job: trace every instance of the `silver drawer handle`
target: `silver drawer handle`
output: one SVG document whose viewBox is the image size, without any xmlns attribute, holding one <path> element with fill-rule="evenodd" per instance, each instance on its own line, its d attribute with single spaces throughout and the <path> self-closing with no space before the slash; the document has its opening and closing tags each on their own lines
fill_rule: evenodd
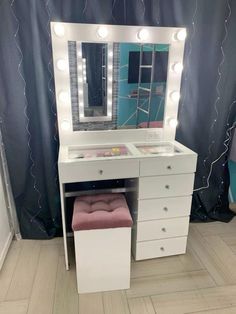
<svg viewBox="0 0 236 314">
<path fill-rule="evenodd" d="M 165 188 L 168 189 L 171 187 L 169 185 L 165 185 Z"/>
<path fill-rule="evenodd" d="M 166 232 L 166 228 L 163 227 L 161 230 L 164 232 Z"/>
<path fill-rule="evenodd" d="M 103 170 L 99 170 L 99 174 L 102 175 L 103 174 Z"/>
<path fill-rule="evenodd" d="M 160 250 L 163 251 L 164 251 L 164 247 L 160 247 Z"/>
<path fill-rule="evenodd" d="M 169 170 L 173 169 L 172 168 L 171 165 L 168 165 L 167 168 Z"/>
<path fill-rule="evenodd" d="M 165 207 L 162 209 L 167 212 L 169 210 L 167 209 L 169 208 Z"/>
</svg>

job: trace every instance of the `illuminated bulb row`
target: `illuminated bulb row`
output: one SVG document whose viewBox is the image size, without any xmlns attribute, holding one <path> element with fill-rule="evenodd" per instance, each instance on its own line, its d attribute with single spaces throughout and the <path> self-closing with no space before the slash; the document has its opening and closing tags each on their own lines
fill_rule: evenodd
<svg viewBox="0 0 236 314">
<path fill-rule="evenodd" d="M 65 30 L 64 26 L 60 23 L 56 23 L 54 26 L 54 30 L 55 34 L 59 37 L 63 37 L 65 34 Z M 187 34 L 185 29 L 181 29 L 173 35 L 173 39 L 176 40 L 182 41 L 185 40 Z M 100 26 L 97 30 L 97 34 L 99 38 L 105 39 L 108 35 L 108 29 L 104 26 Z M 147 29 L 143 28 L 137 34 L 137 38 L 142 41 L 145 40 L 147 40 L 149 36 L 149 33 Z"/>
</svg>

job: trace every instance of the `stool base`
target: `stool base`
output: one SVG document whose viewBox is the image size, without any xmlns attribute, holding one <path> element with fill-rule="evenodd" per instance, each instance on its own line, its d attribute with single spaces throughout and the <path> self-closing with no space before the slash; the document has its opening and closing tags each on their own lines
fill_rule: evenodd
<svg viewBox="0 0 236 314">
<path fill-rule="evenodd" d="M 84 293 L 124 289 L 128 289 L 130 285 L 131 239 L 131 227 L 121 227 L 123 228 L 99 229 L 76 231 L 74 231 L 76 263 L 76 269 L 78 293 Z"/>
</svg>

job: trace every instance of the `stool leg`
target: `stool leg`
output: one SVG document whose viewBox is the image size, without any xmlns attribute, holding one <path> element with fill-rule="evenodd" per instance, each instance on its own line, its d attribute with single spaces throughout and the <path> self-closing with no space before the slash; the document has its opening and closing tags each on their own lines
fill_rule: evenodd
<svg viewBox="0 0 236 314">
<path fill-rule="evenodd" d="M 65 190 L 64 189 L 64 185 L 62 184 L 60 184 L 60 191 L 61 209 L 62 220 L 63 234 L 64 246 L 65 260 L 65 264 L 66 270 L 69 270 L 69 266 L 68 251 L 67 238 L 66 227 L 66 223 L 65 206 L 65 199 L 64 194 Z"/>
</svg>

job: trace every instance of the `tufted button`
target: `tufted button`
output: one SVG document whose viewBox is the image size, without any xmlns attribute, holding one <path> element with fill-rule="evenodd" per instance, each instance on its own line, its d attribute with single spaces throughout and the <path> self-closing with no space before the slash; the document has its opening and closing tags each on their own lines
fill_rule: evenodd
<svg viewBox="0 0 236 314">
<path fill-rule="evenodd" d="M 168 189 L 171 187 L 169 185 L 165 185 L 165 188 Z"/>
<path fill-rule="evenodd" d="M 163 251 L 164 251 L 164 247 L 160 247 L 160 250 Z"/>
<path fill-rule="evenodd" d="M 169 210 L 167 209 L 169 208 L 165 207 L 162 209 L 167 212 Z"/>
<path fill-rule="evenodd" d="M 173 169 L 172 168 L 171 165 L 168 165 L 167 168 L 169 170 Z"/>
<path fill-rule="evenodd" d="M 99 170 L 99 174 L 102 175 L 103 174 L 103 170 Z"/>
<path fill-rule="evenodd" d="M 164 226 L 161 230 L 164 232 L 166 232 L 166 228 Z"/>
</svg>

